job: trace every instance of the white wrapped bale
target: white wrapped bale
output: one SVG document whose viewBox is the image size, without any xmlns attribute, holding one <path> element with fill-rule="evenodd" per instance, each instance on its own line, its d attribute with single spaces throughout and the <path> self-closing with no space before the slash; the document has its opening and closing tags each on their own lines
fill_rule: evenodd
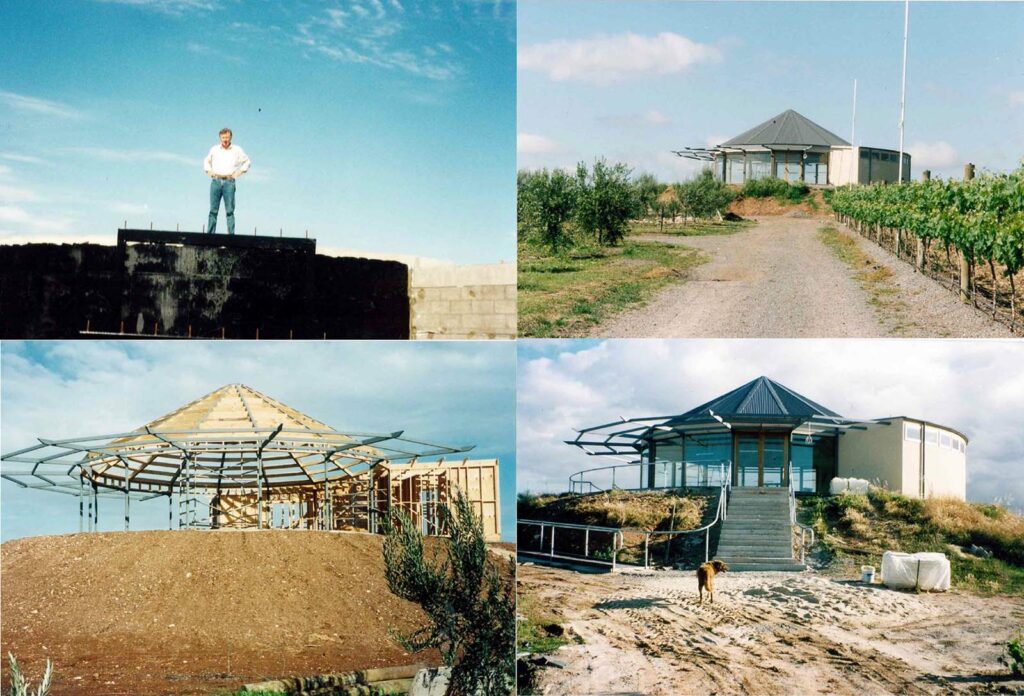
<svg viewBox="0 0 1024 696">
<path fill-rule="evenodd" d="M 950 563 L 943 553 L 920 552 L 914 554 L 888 551 L 883 554 L 881 570 L 881 579 L 886 586 L 899 589 L 917 588 L 926 591 L 944 591 L 949 589 L 951 580 Z"/>
<path fill-rule="evenodd" d="M 836 477 L 831 480 L 829 487 L 830 493 L 832 495 L 838 495 L 848 490 L 848 479 L 844 478 Z"/>
</svg>

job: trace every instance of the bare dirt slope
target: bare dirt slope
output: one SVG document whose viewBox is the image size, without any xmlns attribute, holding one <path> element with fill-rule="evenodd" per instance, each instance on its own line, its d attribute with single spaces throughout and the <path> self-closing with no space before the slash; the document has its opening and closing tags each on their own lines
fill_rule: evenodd
<svg viewBox="0 0 1024 696">
<path fill-rule="evenodd" d="M 1024 598 L 982 597 L 962 593 L 916 594 L 827 578 L 813 573 L 727 573 L 715 579 L 715 604 L 698 604 L 693 572 L 671 571 L 595 575 L 529 565 L 519 565 L 520 595 L 530 593 L 581 637 L 584 643 L 560 648 L 553 657 L 567 663 L 566 668 L 540 671 L 538 693 L 749 694 L 853 694 L 991 693 L 992 687 L 1024 688 L 1024 680 L 1005 681 L 989 676 L 1001 669 L 996 660 L 1010 633 L 1024 621 Z"/>
<path fill-rule="evenodd" d="M 217 687 L 233 690 L 247 681 L 293 675 L 308 675 L 381 666 L 439 661 L 435 653 L 407 655 L 387 632 L 390 626 L 406 632 L 421 626 L 425 619 L 418 607 L 389 593 L 385 579 L 380 537 L 361 533 L 263 531 L 190 531 L 81 534 L 20 539 L 2 544 L 2 648 L 15 654 L 31 678 L 38 678 L 48 655 L 56 667 L 56 694 L 205 694 Z"/>
<path fill-rule="evenodd" d="M 695 269 L 688 280 L 668 287 L 643 308 L 622 314 L 595 328 L 590 335 L 604 337 L 877 337 L 891 335 L 897 325 L 902 336 L 1010 336 L 1008 331 L 958 302 L 957 298 L 880 249 L 860 240 L 858 245 L 874 264 L 889 267 L 893 274 L 893 287 L 887 289 L 891 307 L 902 307 L 906 316 L 880 318 L 871 304 L 871 298 L 856 279 L 854 271 L 837 259 L 818 237 L 818 230 L 830 221 L 789 215 L 758 217 L 756 227 L 730 235 L 683 237 L 650 234 L 646 239 L 697 248 L 709 254 L 711 261 Z"/>
</svg>

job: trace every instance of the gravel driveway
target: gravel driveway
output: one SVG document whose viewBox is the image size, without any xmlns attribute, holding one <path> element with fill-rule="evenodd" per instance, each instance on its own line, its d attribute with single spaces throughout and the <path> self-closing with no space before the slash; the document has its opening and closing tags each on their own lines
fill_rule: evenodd
<svg viewBox="0 0 1024 696">
<path fill-rule="evenodd" d="M 896 335 L 890 326 L 900 325 L 900 336 L 1010 336 L 1009 331 L 989 320 L 972 308 L 961 305 L 956 297 L 875 246 L 858 238 L 858 245 L 878 265 L 889 267 L 894 274 L 893 292 L 914 312 L 899 322 L 878 315 L 849 267 L 835 257 L 816 235 L 828 221 L 781 216 L 759 218 L 755 227 L 732 235 L 699 237 L 647 236 L 642 238 L 696 248 L 708 253 L 712 260 L 696 269 L 688 280 L 665 289 L 643 308 L 614 317 L 590 332 L 595 337 L 879 337 Z"/>
</svg>

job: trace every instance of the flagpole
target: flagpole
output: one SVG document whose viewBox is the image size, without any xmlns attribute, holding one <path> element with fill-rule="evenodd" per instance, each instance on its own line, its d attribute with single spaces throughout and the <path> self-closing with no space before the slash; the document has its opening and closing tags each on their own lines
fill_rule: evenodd
<svg viewBox="0 0 1024 696">
<path fill-rule="evenodd" d="M 903 180 L 904 144 L 904 127 L 905 117 L 906 83 L 907 53 L 908 41 L 909 13 L 909 0 L 905 0 L 904 30 L 903 41 L 902 86 L 901 91 L 900 114 L 899 124 L 900 130 L 898 181 L 901 184 Z"/>
<path fill-rule="evenodd" d="M 851 140 L 851 145 L 856 147 L 856 139 L 855 135 L 856 131 L 856 120 L 857 98 L 857 80 L 855 77 L 853 85 L 853 108 L 852 117 Z"/>
</svg>

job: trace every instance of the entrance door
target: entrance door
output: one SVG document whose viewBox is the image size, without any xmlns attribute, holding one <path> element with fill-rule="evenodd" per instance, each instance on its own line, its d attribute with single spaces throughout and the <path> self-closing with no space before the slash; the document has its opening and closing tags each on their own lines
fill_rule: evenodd
<svg viewBox="0 0 1024 696">
<path fill-rule="evenodd" d="M 755 486 L 780 487 L 787 484 L 786 471 L 788 436 L 783 433 L 757 432 L 759 433 L 736 433 L 736 486 Z"/>
</svg>

